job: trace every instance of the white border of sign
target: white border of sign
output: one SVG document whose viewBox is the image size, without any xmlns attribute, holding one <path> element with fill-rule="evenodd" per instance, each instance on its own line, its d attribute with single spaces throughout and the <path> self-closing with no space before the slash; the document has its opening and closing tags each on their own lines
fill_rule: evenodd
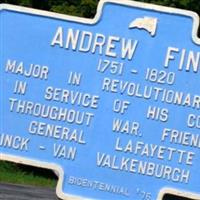
<svg viewBox="0 0 200 200">
<path fill-rule="evenodd" d="M 160 12 L 164 13 L 175 14 L 189 17 L 193 19 L 193 23 L 192 38 L 194 43 L 200 46 L 200 38 L 197 36 L 199 24 L 199 16 L 195 13 L 191 11 L 161 6 L 150 4 L 132 1 L 126 0 L 100 0 L 98 6 L 96 15 L 93 19 L 89 19 L 60 14 L 51 12 L 38 10 L 24 7 L 5 4 L 0 4 L 0 10 L 7 10 L 24 13 L 30 14 L 57 19 L 59 19 L 88 24 L 93 24 L 93 25 L 99 21 L 101 16 L 104 4 L 109 3 L 117 4 L 146 9 L 148 10 Z M 63 193 L 62 189 L 62 185 L 64 178 L 64 173 L 61 167 L 57 165 L 45 162 L 40 162 L 36 160 L 25 159 L 25 158 L 0 153 L 0 160 L 10 161 L 12 162 L 29 165 L 37 167 L 44 168 L 56 171 L 58 173 L 59 177 L 56 189 L 56 192 L 59 198 L 66 200 L 89 200 L 91 199 L 86 199 L 82 197 L 69 195 Z M 177 190 L 173 188 L 162 188 L 158 195 L 157 200 L 162 200 L 165 194 L 171 194 L 182 197 L 191 198 L 195 200 L 200 200 L 200 194 L 196 194 L 184 191 Z"/>
</svg>

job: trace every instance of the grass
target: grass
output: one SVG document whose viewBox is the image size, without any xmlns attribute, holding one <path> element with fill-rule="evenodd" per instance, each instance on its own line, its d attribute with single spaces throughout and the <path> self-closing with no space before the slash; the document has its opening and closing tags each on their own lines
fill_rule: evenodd
<svg viewBox="0 0 200 200">
<path fill-rule="evenodd" d="M 35 186 L 40 186 L 44 187 L 55 188 L 57 182 L 57 178 L 53 172 L 49 170 L 45 170 L 40 168 L 30 167 L 25 165 L 21 165 L 13 163 L 2 161 L 0 161 L 0 182 L 16 184 L 30 185 Z M 189 198 L 178 197 L 173 195 L 164 195 L 166 196 L 162 199 L 165 200 L 193 200 Z"/>
<path fill-rule="evenodd" d="M 8 162 L 0 161 L 0 182 L 6 183 L 19 184 L 36 186 L 40 186 L 45 187 L 54 188 L 56 187 L 57 179 L 57 178 L 53 172 L 51 171 L 38 168 L 31 167 Z"/>
</svg>

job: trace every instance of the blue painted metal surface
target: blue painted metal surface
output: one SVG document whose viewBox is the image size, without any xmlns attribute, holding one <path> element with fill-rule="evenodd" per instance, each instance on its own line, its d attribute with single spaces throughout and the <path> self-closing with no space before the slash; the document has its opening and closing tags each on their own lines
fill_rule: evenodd
<svg viewBox="0 0 200 200">
<path fill-rule="evenodd" d="M 1 64 L 0 77 L 1 83 L 0 108 L 0 155 L 2 160 L 8 160 L 57 170 L 60 176 L 57 193 L 63 199 L 70 196 L 94 199 L 124 199 L 147 200 L 161 199 L 165 192 L 179 194 L 197 199 L 200 195 L 199 171 L 200 127 L 200 87 L 200 63 L 199 40 L 196 35 L 198 20 L 195 14 L 190 12 L 156 6 L 125 1 L 102 1 L 99 6 L 98 13 L 94 20 L 76 18 L 5 5 L 1 7 L 0 18 L 0 52 Z"/>
</svg>

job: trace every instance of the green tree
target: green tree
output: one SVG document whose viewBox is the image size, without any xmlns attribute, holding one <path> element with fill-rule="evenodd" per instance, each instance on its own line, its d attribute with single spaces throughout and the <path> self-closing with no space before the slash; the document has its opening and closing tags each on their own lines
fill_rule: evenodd
<svg viewBox="0 0 200 200">
<path fill-rule="evenodd" d="M 96 9 L 98 1 L 96 0 L 84 0 L 72 1 L 68 0 L 70 1 L 65 1 L 61 2 L 58 4 L 54 2 L 51 3 L 51 8 L 50 10 L 54 12 L 58 12 L 60 13 L 72 15 L 84 17 L 93 17 L 95 15 L 96 11 Z"/>
<path fill-rule="evenodd" d="M 94 16 L 96 12 L 96 8 L 99 0 L 40 0 L 42 1 L 36 0 L 0 0 L 0 3 L 8 3 L 18 5 L 31 7 L 39 9 L 48 10 L 55 12 L 72 15 L 86 17 L 92 17 Z M 152 3 L 160 5 L 168 6 L 185 9 L 190 10 L 192 10 L 196 12 L 200 15 L 200 0 L 135 0 L 141 2 Z"/>
<path fill-rule="evenodd" d="M 138 1 L 150 3 L 152 3 L 160 5 L 168 6 L 173 7 L 180 8 L 188 10 L 191 10 L 197 12 L 199 15 L 200 13 L 200 1 L 198 0 L 135 0 Z"/>
</svg>

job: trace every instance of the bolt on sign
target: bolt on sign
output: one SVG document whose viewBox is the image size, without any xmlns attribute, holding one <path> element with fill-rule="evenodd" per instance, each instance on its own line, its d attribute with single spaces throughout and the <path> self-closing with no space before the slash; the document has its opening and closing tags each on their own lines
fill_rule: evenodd
<svg viewBox="0 0 200 200">
<path fill-rule="evenodd" d="M 141 200 L 161 200 L 166 194 L 170 194 L 187 198 L 200 199 L 200 173 L 199 169 L 200 157 L 200 86 L 200 41 L 197 35 L 199 19 L 194 12 L 129 1 L 101 0 L 98 6 L 97 13 L 94 19 L 85 19 L 26 8 L 2 4 L 0 15 L 0 59 L 1 65 L 0 78 L 1 84 L 0 106 L 0 159 L 35 166 L 51 169 L 57 172 L 59 179 L 57 187 L 57 195 L 63 199 L 93 199 L 124 200 L 128 199 Z"/>
</svg>

